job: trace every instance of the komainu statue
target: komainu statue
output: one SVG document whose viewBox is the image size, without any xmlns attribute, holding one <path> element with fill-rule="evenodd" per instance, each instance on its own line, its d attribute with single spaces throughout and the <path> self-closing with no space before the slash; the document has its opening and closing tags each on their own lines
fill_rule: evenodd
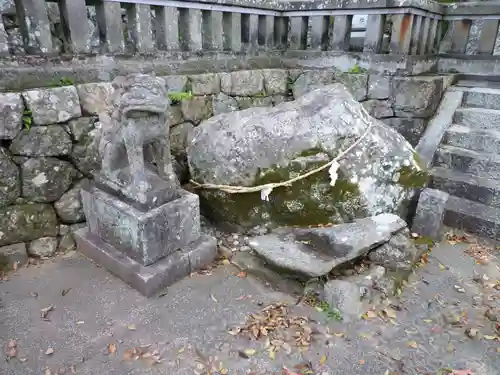
<svg viewBox="0 0 500 375">
<path fill-rule="evenodd" d="M 102 157 L 102 168 L 98 180 L 119 192 L 126 197 L 150 207 L 159 205 L 176 197 L 179 184 L 173 168 L 170 151 L 169 136 L 169 125 L 167 121 L 167 112 L 170 106 L 164 80 L 158 77 L 141 74 L 131 74 L 118 77 L 113 81 L 113 92 L 105 110 L 99 116 L 102 129 L 102 134 L 99 147 Z M 145 149 L 151 151 L 152 158 L 157 167 L 157 173 L 145 159 Z"/>
</svg>

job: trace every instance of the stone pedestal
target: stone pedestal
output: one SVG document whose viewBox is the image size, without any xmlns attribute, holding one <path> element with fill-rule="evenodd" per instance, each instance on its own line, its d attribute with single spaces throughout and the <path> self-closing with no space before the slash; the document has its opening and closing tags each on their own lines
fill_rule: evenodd
<svg viewBox="0 0 500 375">
<path fill-rule="evenodd" d="M 178 189 L 173 200 L 148 210 L 142 209 L 127 200 L 112 194 L 98 183 L 90 183 L 82 187 L 81 193 L 84 211 L 87 219 L 88 227 L 74 233 L 80 251 L 101 265 L 146 296 L 151 296 L 163 288 L 188 275 L 197 269 L 210 263 L 216 257 L 216 241 L 213 237 L 201 235 L 200 226 L 199 199 L 197 195 Z"/>
</svg>

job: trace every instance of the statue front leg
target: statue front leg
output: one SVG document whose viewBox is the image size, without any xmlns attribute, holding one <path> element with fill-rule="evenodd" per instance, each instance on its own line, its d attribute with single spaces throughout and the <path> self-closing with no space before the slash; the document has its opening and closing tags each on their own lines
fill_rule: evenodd
<svg viewBox="0 0 500 375">
<path fill-rule="evenodd" d="M 159 138 L 154 141 L 152 145 L 154 152 L 154 156 L 157 163 L 158 168 L 158 172 L 162 178 L 171 183 L 173 188 L 178 188 L 180 184 L 172 164 L 172 160 L 170 152 L 170 146 L 168 138 Z"/>
<path fill-rule="evenodd" d="M 136 135 L 124 137 L 127 154 L 129 165 L 129 171 L 131 179 L 130 183 L 139 191 L 145 191 L 147 188 L 147 182 L 145 176 L 145 169 L 144 161 L 143 144 L 142 139 Z"/>
</svg>

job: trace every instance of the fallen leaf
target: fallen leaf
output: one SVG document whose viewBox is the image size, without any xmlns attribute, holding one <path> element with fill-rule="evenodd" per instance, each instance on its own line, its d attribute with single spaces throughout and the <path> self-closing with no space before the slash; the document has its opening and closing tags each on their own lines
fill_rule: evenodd
<svg viewBox="0 0 500 375">
<path fill-rule="evenodd" d="M 125 361 L 128 361 L 132 359 L 136 354 L 135 348 L 131 349 L 127 349 L 124 353 L 123 358 Z"/>
<path fill-rule="evenodd" d="M 460 293 L 465 293 L 465 289 L 462 287 L 458 285 L 454 285 L 455 290 Z"/>
<path fill-rule="evenodd" d="M 383 310 L 384 314 L 389 318 L 395 319 L 397 318 L 396 311 L 390 308 L 387 308 Z"/>
<path fill-rule="evenodd" d="M 319 363 L 321 364 L 319 365 L 324 365 L 324 363 L 325 363 L 327 359 L 326 355 L 323 355 L 320 359 Z"/>
<path fill-rule="evenodd" d="M 363 316 L 364 319 L 371 319 L 377 317 L 377 314 L 372 310 L 370 310 L 366 312 Z"/>
<path fill-rule="evenodd" d="M 225 368 L 221 368 L 223 369 L 220 369 L 220 373 L 223 375 L 227 375 L 229 372 L 229 370 Z"/>
<path fill-rule="evenodd" d="M 8 349 L 6 354 L 7 354 L 8 357 L 13 358 L 17 356 L 17 351 L 16 347 L 12 347 Z"/>
<path fill-rule="evenodd" d="M 442 271 L 446 269 L 446 268 L 443 264 L 439 263 L 439 269 Z"/>
<path fill-rule="evenodd" d="M 424 319 L 423 322 L 429 324 L 433 322 L 433 320 L 429 319 Z"/>
<path fill-rule="evenodd" d="M 216 304 L 218 301 L 213 294 L 210 294 L 210 297 Z"/>
<path fill-rule="evenodd" d="M 236 275 L 236 276 L 240 278 L 246 278 L 247 274 L 246 272 L 242 271 L 240 272 Z"/>
<path fill-rule="evenodd" d="M 22 364 L 23 363 L 27 361 L 27 358 L 19 358 L 19 360 Z"/>
<path fill-rule="evenodd" d="M 497 336 L 485 335 L 482 337 L 486 340 L 493 340 L 497 339 Z"/>
<path fill-rule="evenodd" d="M 249 299 L 253 296 L 250 295 L 243 295 L 237 298 L 236 299 L 237 301 Z"/>
<path fill-rule="evenodd" d="M 130 330 L 136 330 L 136 326 L 135 324 L 131 324 L 126 327 Z"/>
<path fill-rule="evenodd" d="M 84 324 L 84 321 L 77 321 L 76 324 L 79 325 Z"/>
<path fill-rule="evenodd" d="M 49 321 L 48 316 L 49 312 L 50 312 L 55 308 L 53 307 L 55 306 L 51 305 L 45 308 L 41 309 L 41 319 L 47 321 Z"/>
<path fill-rule="evenodd" d="M 249 357 L 254 355 L 256 352 L 256 350 L 254 349 L 246 349 L 242 352 L 246 353 L 244 354 Z"/>
<path fill-rule="evenodd" d="M 230 263 L 231 262 L 227 259 L 223 259 L 222 262 L 223 265 L 229 265 Z"/>
<path fill-rule="evenodd" d="M 301 375 L 291 370 L 286 367 L 283 366 L 283 375 Z"/>
<path fill-rule="evenodd" d="M 418 344 L 414 341 L 410 341 L 409 343 L 408 341 L 408 347 L 410 348 L 414 348 L 414 349 L 418 348 Z"/>
<path fill-rule="evenodd" d="M 269 351 L 269 358 L 273 360 L 274 360 L 276 356 L 276 352 L 272 349 L 274 348 L 270 348 Z"/>
<path fill-rule="evenodd" d="M 46 356 L 47 355 L 50 355 L 54 353 L 55 352 L 54 348 L 50 347 L 45 351 Z"/>
<path fill-rule="evenodd" d="M 478 329 L 474 328 L 469 328 L 465 330 L 466 335 L 470 338 L 472 339 L 476 338 L 479 332 Z"/>
<path fill-rule="evenodd" d="M 365 364 L 365 360 L 361 359 L 359 362 L 360 365 L 364 365 Z"/>
<path fill-rule="evenodd" d="M 179 353 L 183 353 L 185 350 L 185 348 L 183 347 L 179 349 L 178 352 Z"/>
<path fill-rule="evenodd" d="M 116 343 L 110 343 L 109 345 L 108 343 L 107 351 L 108 349 L 108 354 L 112 354 L 116 353 L 117 347 Z"/>
<path fill-rule="evenodd" d="M 452 370 L 451 374 L 449 375 L 474 375 L 472 371 L 473 370 L 467 369 L 465 370 Z"/>
</svg>

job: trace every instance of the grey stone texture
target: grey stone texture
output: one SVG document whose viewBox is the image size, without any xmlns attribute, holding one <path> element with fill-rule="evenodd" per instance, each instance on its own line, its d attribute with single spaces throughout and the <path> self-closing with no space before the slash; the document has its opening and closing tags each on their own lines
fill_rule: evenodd
<svg viewBox="0 0 500 375">
<path fill-rule="evenodd" d="M 147 267 L 128 257 L 123 253 L 94 235 L 86 229 L 80 229 L 75 234 L 78 249 L 87 256 L 100 264 L 145 296 L 150 298 L 160 291 L 194 272 L 212 261 L 217 254 L 215 238 L 203 235 L 183 249 L 177 251 Z"/>
<path fill-rule="evenodd" d="M 394 116 L 394 112 L 391 103 L 387 100 L 381 100 L 371 99 L 365 101 L 362 103 L 365 108 L 369 114 L 378 119 L 386 118 Z"/>
<path fill-rule="evenodd" d="M 246 186 L 259 185 L 273 174 L 273 181 L 283 181 L 325 163 L 331 159 L 325 154 L 337 154 L 340 144 L 348 148 L 338 136 L 355 139 L 362 134 L 371 121 L 374 125 L 357 149 L 347 154 L 340 162 L 338 191 L 329 189 L 327 173 L 321 173 L 294 185 L 285 191 L 278 190 L 271 194 L 272 206 L 261 200 L 259 193 L 240 195 L 208 190 L 199 192 L 208 204 L 207 208 L 216 220 L 223 220 L 237 225 L 250 226 L 265 223 L 276 225 L 311 223 L 320 221 L 329 222 L 342 222 L 356 218 L 399 210 L 401 203 L 413 194 L 413 187 L 406 184 L 399 185 L 400 177 L 399 170 L 405 166 L 410 169 L 410 174 L 419 173 L 412 146 L 399 134 L 376 119 L 366 118 L 367 122 L 356 120 L 357 116 L 365 118 L 362 107 L 341 84 L 333 84 L 308 93 L 293 102 L 282 103 L 273 108 L 254 108 L 235 113 L 221 114 L 205 121 L 193 130 L 191 141 L 187 150 L 190 171 L 194 180 L 200 183 Z M 367 154 L 359 150 L 369 146 L 373 153 Z M 369 180 L 378 185 L 375 189 Z"/>
<path fill-rule="evenodd" d="M 0 247 L 0 259 L 2 258 L 7 261 L 9 265 L 13 265 L 18 262 L 20 265 L 24 265 L 28 260 L 27 248 L 25 243 L 17 243 L 9 245 Z"/>
<path fill-rule="evenodd" d="M 49 125 L 47 126 L 34 126 L 29 129 L 22 129 L 13 140 L 9 149 L 14 155 L 29 156 L 33 157 L 42 156 L 56 156 L 69 155 L 72 150 L 72 141 L 69 135 L 61 125 Z"/>
<path fill-rule="evenodd" d="M 393 235 L 406 227 L 406 223 L 396 215 L 390 214 L 382 214 L 377 216 L 361 219 L 352 222 L 323 228 L 313 228 L 281 229 L 269 234 L 255 237 L 249 242 L 249 246 L 268 262 L 277 267 L 291 272 L 310 277 L 318 277 L 326 274 L 336 267 L 366 254 L 372 249 L 389 241 Z"/>
<path fill-rule="evenodd" d="M 214 116 L 219 114 L 231 112 L 239 110 L 238 101 L 233 97 L 231 97 L 223 93 L 219 93 L 219 94 L 213 97 L 212 106 Z"/>
<path fill-rule="evenodd" d="M 85 217 L 81 200 L 81 195 L 80 193 L 83 182 L 78 182 L 70 189 L 66 192 L 54 203 L 54 207 L 59 218 L 61 222 L 67 224 L 71 224 L 85 221 Z"/>
<path fill-rule="evenodd" d="M 437 76 L 425 76 L 421 77 L 393 77 L 392 81 L 391 98 L 396 116 L 403 117 L 410 117 L 429 118 L 434 114 L 439 105 L 442 95 L 446 88 L 443 77 Z"/>
<path fill-rule="evenodd" d="M 226 94 L 229 95 L 251 96 L 260 94 L 264 92 L 264 76 L 261 71 L 245 71 L 226 73 L 220 73 L 221 81 L 221 91 Z"/>
<path fill-rule="evenodd" d="M 0 93 L 0 139 L 13 139 L 23 127 L 22 116 L 23 116 L 24 106 L 20 93 Z"/>
<path fill-rule="evenodd" d="M 13 161 L 6 150 L 0 147 L 0 207 L 7 205 L 15 201 L 20 195 L 20 188 L 21 184 L 20 179 L 20 172 L 18 167 Z"/>
<path fill-rule="evenodd" d="M 397 233 L 386 243 L 370 252 L 369 259 L 375 264 L 382 266 L 389 271 L 398 272 L 399 274 L 411 271 L 413 267 L 420 259 L 423 254 L 428 250 L 427 246 L 417 246 L 410 237 L 408 231 L 402 231 L 404 232 Z"/>
<path fill-rule="evenodd" d="M 71 119 L 82 115 L 78 93 L 74 86 L 59 87 L 40 89 L 26 91 L 22 93 L 24 99 L 33 119 L 34 124 L 39 125 L 46 125 L 65 122 Z"/>
<path fill-rule="evenodd" d="M 216 94 L 220 92 L 221 86 L 221 80 L 218 74 L 212 73 L 196 75 L 191 76 L 189 81 L 191 88 L 192 93 L 195 95 L 203 95 Z"/>
<path fill-rule="evenodd" d="M 421 236 L 424 236 L 436 240 L 441 239 L 445 210 L 449 195 L 446 193 L 438 190 L 426 188 L 420 193 L 418 204 L 412 226 L 412 231 Z"/>
<path fill-rule="evenodd" d="M 58 231 L 58 224 L 56 215 L 52 206 L 47 204 L 39 204 L 33 203 L 31 204 L 22 204 L 9 206 L 0 208 L 0 246 L 16 243 L 29 241 L 46 236 L 56 236 Z"/>
<path fill-rule="evenodd" d="M 428 120 L 420 118 L 411 118 L 391 117 L 389 118 L 384 118 L 383 122 L 398 132 L 414 147 L 416 147 L 426 129 L 427 124 Z"/>
<path fill-rule="evenodd" d="M 82 117 L 80 118 L 69 121 L 67 127 L 74 144 L 70 156 L 70 160 L 79 171 L 87 176 L 91 175 L 100 169 L 101 158 L 98 147 L 100 138 L 97 120 L 95 117 Z"/>
<path fill-rule="evenodd" d="M 28 253 L 33 256 L 40 257 L 44 258 L 53 256 L 57 249 L 58 243 L 58 239 L 55 237 L 42 237 L 37 239 L 36 239 L 29 243 L 28 248 Z"/>
<path fill-rule="evenodd" d="M 361 302 L 362 296 L 360 286 L 355 283 L 345 280 L 330 280 L 325 284 L 324 289 L 325 299 L 328 303 L 330 307 L 338 310 L 343 320 L 349 320 L 349 317 L 358 318 L 365 313 L 363 303 Z"/>
<path fill-rule="evenodd" d="M 22 191 L 23 197 L 33 202 L 46 203 L 53 202 L 59 199 L 65 193 L 72 183 L 79 175 L 78 171 L 73 167 L 71 163 L 52 157 L 29 158 L 21 165 Z"/>
<path fill-rule="evenodd" d="M 142 264 L 147 266 L 185 246 L 200 236 L 199 200 L 197 195 L 180 191 L 181 197 L 147 212 L 143 212 L 90 185 L 81 191 L 84 210 L 90 231 L 106 242 L 127 254 L 131 258 Z"/>
<path fill-rule="evenodd" d="M 98 115 L 99 111 L 102 106 L 102 103 L 106 103 L 110 98 L 113 91 L 113 87 L 111 83 L 107 82 L 102 82 L 98 83 L 90 83 L 77 85 L 76 88 L 80 103 L 83 116 Z"/>
<path fill-rule="evenodd" d="M 206 96 L 197 96 L 190 98 L 192 99 L 184 100 L 181 103 L 182 114 L 185 120 L 198 124 L 202 121 L 212 116 L 213 112 L 212 105 L 212 97 Z"/>
</svg>

